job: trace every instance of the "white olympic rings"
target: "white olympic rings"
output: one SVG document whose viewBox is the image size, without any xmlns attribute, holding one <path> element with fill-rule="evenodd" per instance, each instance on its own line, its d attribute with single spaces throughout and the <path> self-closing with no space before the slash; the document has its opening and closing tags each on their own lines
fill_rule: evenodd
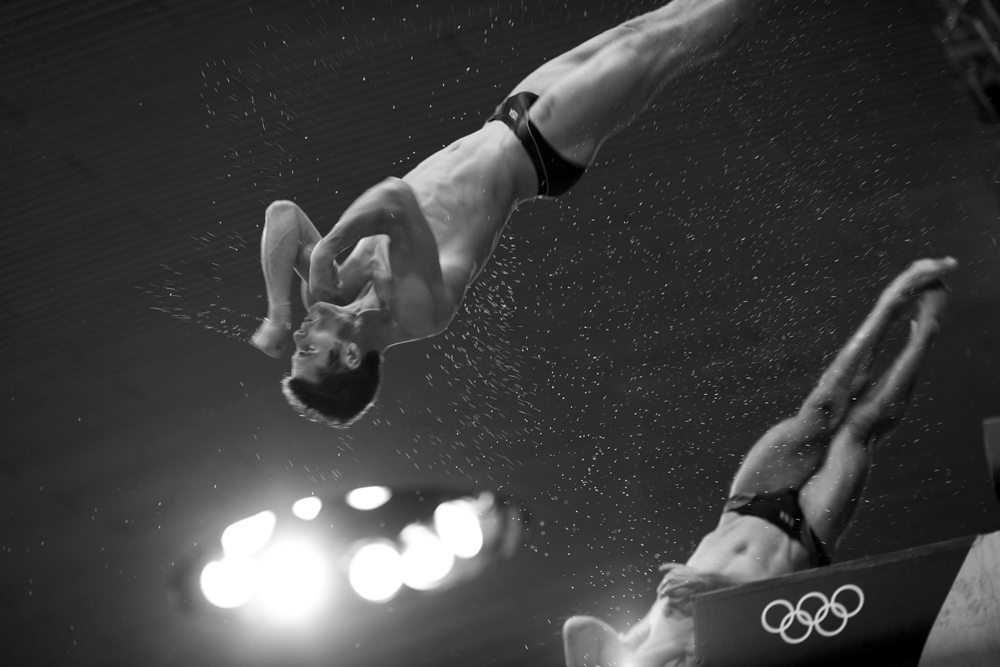
<svg viewBox="0 0 1000 667">
<path fill-rule="evenodd" d="M 864 604 L 865 599 L 862 590 L 854 584 L 847 584 L 839 587 L 829 599 L 822 593 L 816 591 L 804 594 L 794 607 L 788 600 L 778 599 L 770 602 L 764 609 L 761 615 L 761 624 L 766 631 L 773 634 L 779 634 L 787 644 L 797 644 L 803 642 L 814 630 L 822 636 L 829 637 L 839 634 L 846 626 L 849 619 L 859 613 Z M 852 591 L 858 598 L 857 606 L 852 611 L 848 611 L 845 605 L 838 601 L 838 596 L 844 591 Z M 783 607 L 788 610 L 777 626 L 771 625 L 767 619 L 768 612 L 775 607 Z M 786 632 L 796 621 L 806 628 L 802 636 L 791 636 Z M 839 619 L 840 624 L 830 630 L 820 626 L 830 614 Z M 805 602 L 814 598 L 820 600 L 820 606 L 814 613 L 803 609 Z"/>
</svg>

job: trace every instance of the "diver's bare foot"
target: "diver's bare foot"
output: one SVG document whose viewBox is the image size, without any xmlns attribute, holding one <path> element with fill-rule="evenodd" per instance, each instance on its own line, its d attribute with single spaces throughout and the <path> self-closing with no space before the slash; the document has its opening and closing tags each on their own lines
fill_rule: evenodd
<svg viewBox="0 0 1000 667">
<path fill-rule="evenodd" d="M 957 261 L 950 256 L 938 259 L 932 259 L 926 258 L 915 261 L 893 281 L 883 294 L 884 298 L 890 299 L 897 313 L 909 305 L 916 296 L 940 282 L 944 274 L 957 267 Z"/>
<path fill-rule="evenodd" d="M 254 335 L 251 340 L 251 344 L 259 349 L 269 356 L 276 358 L 280 358 L 284 353 L 286 346 L 286 339 L 290 331 L 290 324 L 277 324 L 265 318 Z"/>
</svg>

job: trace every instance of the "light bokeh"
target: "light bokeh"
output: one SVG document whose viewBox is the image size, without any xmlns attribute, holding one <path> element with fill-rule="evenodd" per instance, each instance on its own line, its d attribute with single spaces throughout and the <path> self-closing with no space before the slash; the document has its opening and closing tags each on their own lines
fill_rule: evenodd
<svg viewBox="0 0 1000 667">
<path fill-rule="evenodd" d="M 403 583 L 414 590 L 429 590 L 437 587 L 451 571 L 456 558 L 452 552 L 430 528 L 417 524 L 411 524 L 401 532 L 400 537 L 403 548 L 401 556 Z"/>
<path fill-rule="evenodd" d="M 257 598 L 264 612 L 273 619 L 280 622 L 291 622 L 300 620 L 316 610 L 328 598 L 329 586 L 329 564 L 320 549 L 309 542 L 296 540 L 279 543 L 268 549 L 260 559 L 260 580 Z"/>
<path fill-rule="evenodd" d="M 391 498 L 392 494 L 391 490 L 386 487 L 380 486 L 369 486 L 355 489 L 347 493 L 346 498 L 348 505 L 356 509 L 363 510 L 371 510 L 379 507 L 386 503 Z"/>
<path fill-rule="evenodd" d="M 199 581 L 202 592 L 208 601 L 217 607 L 230 609 L 242 606 L 251 600 L 256 593 L 258 576 L 256 565 L 250 557 L 237 555 L 224 557 L 221 561 L 212 561 L 203 568 Z"/>
<path fill-rule="evenodd" d="M 221 539 L 223 550 L 227 556 L 234 556 L 238 555 L 249 556 L 261 550 L 271 538 L 276 522 L 276 515 L 270 511 L 264 511 L 234 523 L 227 527 L 223 533 Z"/>
<path fill-rule="evenodd" d="M 458 557 L 467 559 L 476 556 L 482 548 L 484 540 L 483 532 L 479 522 L 478 511 L 475 504 L 467 500 L 461 499 L 442 503 L 434 510 L 434 524 L 436 532 L 442 542 Z"/>
<path fill-rule="evenodd" d="M 401 556 L 394 546 L 386 542 L 379 541 L 366 544 L 358 549 L 351 559 L 348 572 L 348 577 L 352 587 L 358 595 L 369 601 L 380 602 L 390 599 L 399 591 L 403 582 Z"/>
<path fill-rule="evenodd" d="M 321 499 L 314 496 L 300 499 L 293 504 L 292 511 L 295 516 L 306 521 L 310 521 L 316 518 L 321 510 L 323 505 Z"/>
</svg>

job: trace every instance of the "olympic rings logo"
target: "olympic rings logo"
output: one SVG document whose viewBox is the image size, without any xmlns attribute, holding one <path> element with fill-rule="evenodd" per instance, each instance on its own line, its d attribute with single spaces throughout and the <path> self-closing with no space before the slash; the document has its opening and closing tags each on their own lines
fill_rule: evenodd
<svg viewBox="0 0 1000 667">
<path fill-rule="evenodd" d="M 840 586 L 829 599 L 822 593 L 816 591 L 805 594 L 794 607 L 789 601 L 782 599 L 774 600 L 765 607 L 761 616 L 762 627 L 771 634 L 779 634 L 787 644 L 799 644 L 809 637 L 814 630 L 821 636 L 830 637 L 838 634 L 846 627 L 848 620 L 859 613 L 864 604 L 864 595 L 862 590 L 853 583 Z M 768 614 L 774 608 L 783 608 L 786 612 L 776 626 L 769 623 Z M 850 612 L 842 600 L 843 593 L 852 592 L 857 598 L 856 604 Z M 814 599 L 819 601 L 819 607 L 811 611 L 806 609 L 807 602 Z M 840 620 L 823 624 L 831 616 Z M 805 631 L 797 630 L 789 631 L 794 626 L 802 626 Z M 848 603 L 851 596 L 847 595 Z"/>
</svg>

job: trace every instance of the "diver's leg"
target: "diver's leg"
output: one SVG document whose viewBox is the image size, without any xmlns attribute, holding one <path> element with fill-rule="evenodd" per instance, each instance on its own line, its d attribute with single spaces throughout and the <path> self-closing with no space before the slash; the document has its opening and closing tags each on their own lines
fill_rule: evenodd
<svg viewBox="0 0 1000 667">
<path fill-rule="evenodd" d="M 933 260 L 926 259 L 915 262 L 886 288 L 862 325 L 841 350 L 827 369 L 796 415 L 771 428 L 750 450 L 737 473 L 731 491 L 731 495 L 743 492 L 785 491 L 791 489 L 801 489 L 822 463 L 831 439 L 843 422 L 852 403 L 868 385 L 870 364 L 880 341 L 891 323 L 912 300 L 914 292 L 924 290 L 957 264 L 950 258 Z"/>
<path fill-rule="evenodd" d="M 907 344 L 889 369 L 851 408 L 833 439 L 823 465 L 804 487 L 800 495 L 800 505 L 809 524 L 831 554 L 851 522 L 868 473 L 871 451 L 901 420 L 909 405 L 919 371 L 939 327 L 939 320 L 946 306 L 947 295 L 943 285 L 937 284 L 926 289 L 918 298 L 916 318 L 911 322 L 911 333 Z"/>
<path fill-rule="evenodd" d="M 589 165 L 603 141 L 626 125 L 646 107 L 664 84 L 687 68 L 716 56 L 767 0 L 675 0 L 662 8 L 627 21 L 542 66 L 515 88 L 513 92 L 530 91 L 540 96 L 529 112 L 531 120 L 552 147 L 567 160 L 578 165 Z"/>
<path fill-rule="evenodd" d="M 293 272 L 298 274 L 304 283 L 308 285 L 309 261 L 312 250 L 321 237 L 314 225 L 297 205 L 289 201 L 275 201 L 267 208 L 261 242 L 261 259 L 268 303 L 268 314 L 252 338 L 252 344 L 271 356 L 278 357 L 283 353 L 285 339 L 290 330 Z"/>
</svg>

